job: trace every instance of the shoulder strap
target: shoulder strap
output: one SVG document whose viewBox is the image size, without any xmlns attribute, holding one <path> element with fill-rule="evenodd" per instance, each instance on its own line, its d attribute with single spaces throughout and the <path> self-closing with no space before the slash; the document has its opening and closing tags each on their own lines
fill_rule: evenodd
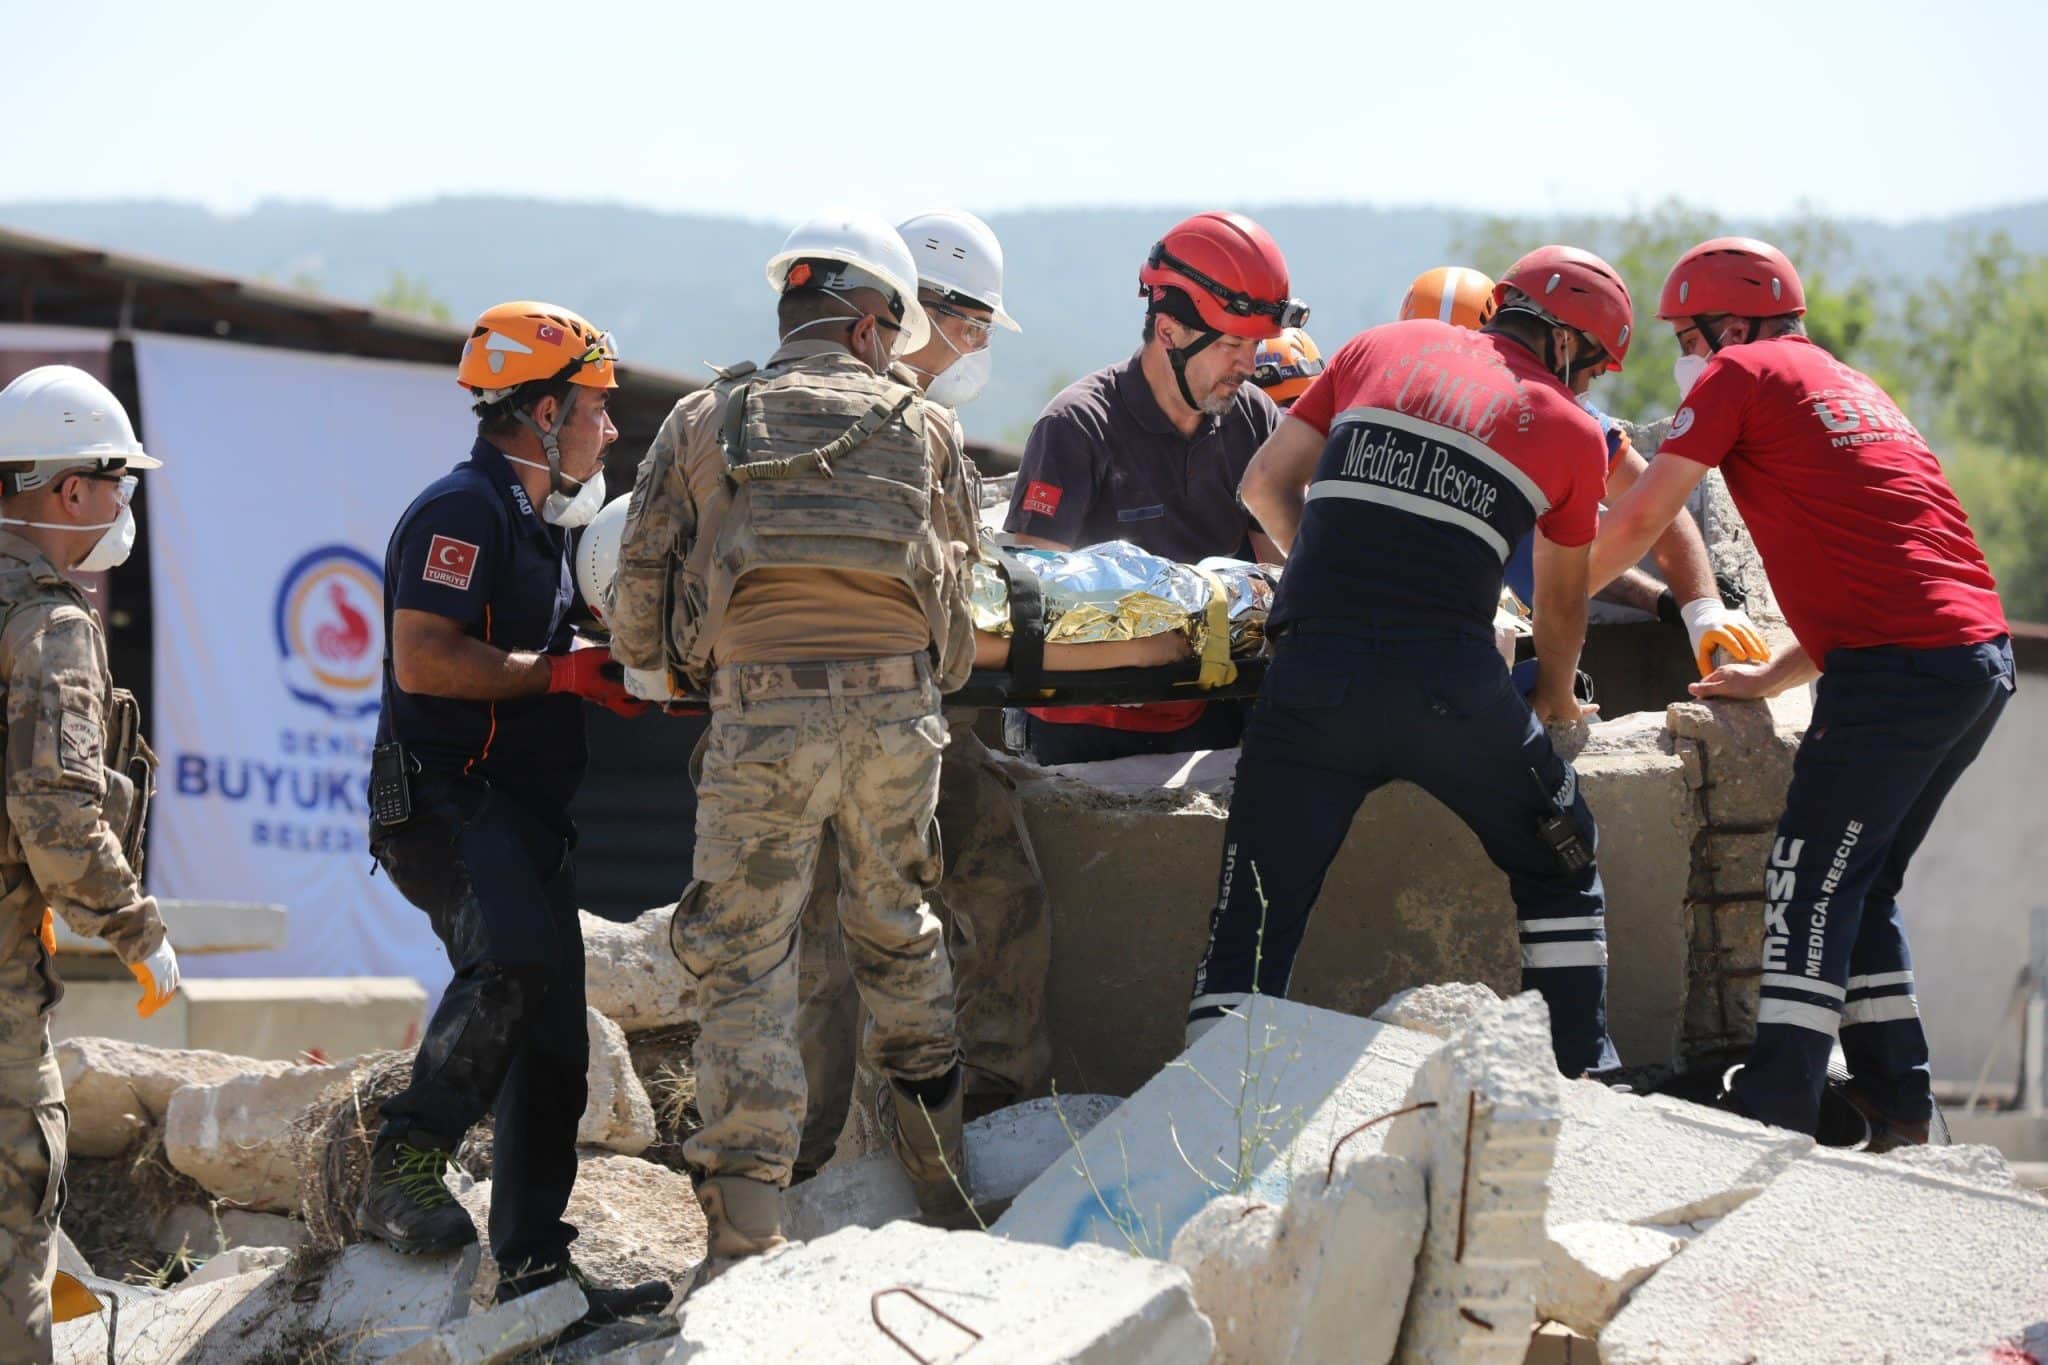
<svg viewBox="0 0 2048 1365">
<path fill-rule="evenodd" d="M 1008 547 L 994 546 L 994 551 L 1007 582 L 1010 615 L 1013 631 L 1008 662 L 1012 696 L 1027 695 L 1040 687 L 1043 671 L 1046 626 L 1042 588 L 1034 572 Z"/>
</svg>

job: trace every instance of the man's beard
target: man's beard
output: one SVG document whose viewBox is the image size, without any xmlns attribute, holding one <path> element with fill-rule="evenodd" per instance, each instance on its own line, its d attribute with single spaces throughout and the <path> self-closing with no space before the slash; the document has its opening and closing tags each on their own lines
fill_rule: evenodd
<svg viewBox="0 0 2048 1365">
<path fill-rule="evenodd" d="M 1243 381 L 1225 381 L 1211 389 L 1209 395 L 1204 398 L 1200 406 L 1200 411 L 1206 415 L 1220 416 L 1229 409 Z"/>
</svg>

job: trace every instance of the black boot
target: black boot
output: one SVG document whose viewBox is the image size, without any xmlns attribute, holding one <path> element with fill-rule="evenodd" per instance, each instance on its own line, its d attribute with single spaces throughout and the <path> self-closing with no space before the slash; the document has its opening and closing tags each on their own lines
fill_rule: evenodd
<svg viewBox="0 0 2048 1365">
<path fill-rule="evenodd" d="M 502 1274 L 495 1289 L 494 1304 L 502 1304 L 567 1278 L 573 1278 L 583 1290 L 588 1307 L 582 1322 L 593 1325 L 604 1325 L 630 1318 L 651 1318 L 666 1309 L 674 1295 L 672 1285 L 662 1281 L 652 1281 L 629 1287 L 609 1287 L 596 1285 L 571 1264 L 564 1262 L 545 1266 L 525 1268 L 516 1273 Z"/>
<path fill-rule="evenodd" d="M 436 1254 L 449 1252 L 478 1241 L 472 1219 L 445 1186 L 443 1178 L 450 1161 L 450 1149 L 424 1134 L 414 1133 L 403 1139 L 381 1134 L 373 1149 L 370 1168 L 355 1216 L 360 1234 L 384 1241 L 395 1250 L 410 1254 Z"/>
</svg>

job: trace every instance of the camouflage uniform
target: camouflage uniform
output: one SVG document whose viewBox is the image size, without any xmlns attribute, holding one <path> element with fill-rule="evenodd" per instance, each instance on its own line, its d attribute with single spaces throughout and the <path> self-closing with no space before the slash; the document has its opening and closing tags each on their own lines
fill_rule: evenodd
<svg viewBox="0 0 2048 1365">
<path fill-rule="evenodd" d="M 54 965 L 54 937 L 47 911 L 53 911 L 80 935 L 102 938 L 126 964 L 140 963 L 162 943 L 164 933 L 153 898 L 145 896 L 117 835 L 134 804 L 134 790 L 127 777 L 103 767 L 113 693 L 99 621 L 82 591 L 60 574 L 33 544 L 0 530 L 0 678 L 6 689 L 6 804 L 0 827 L 0 1361 L 50 1361 L 50 1292 L 56 1269 L 55 1233 L 61 1196 L 67 1122 L 60 1075 L 49 1038 L 48 1015 L 63 993 Z"/>
<path fill-rule="evenodd" d="M 946 1076 L 960 1061 L 944 930 L 925 902 L 942 869 L 933 823 L 947 733 L 939 693 L 963 681 L 973 655 L 964 565 L 978 538 L 973 488 L 950 421 L 934 419 L 906 371 L 879 376 L 834 344 L 788 343 L 755 378 L 733 378 L 679 403 L 641 465 L 607 612 L 615 657 L 630 667 L 660 667 L 709 691 L 713 721 L 699 750 L 694 874 L 672 920 L 672 949 L 696 981 L 702 1031 L 694 1050 L 703 1127 L 686 1143 L 685 1158 L 704 1175 L 786 1185 L 797 1153 L 807 1091 L 798 1040 L 799 924 L 828 826 L 837 834 L 838 914 L 851 972 L 872 1020 L 868 1051 L 885 1076 L 911 1083 Z M 924 653 L 752 663 L 719 653 L 720 623 L 744 575 L 754 567 L 830 568 L 898 578 L 917 602 L 932 642 Z"/>
<path fill-rule="evenodd" d="M 973 731 L 971 712 L 954 720 L 942 765 L 936 819 L 947 866 L 931 903 L 940 916 L 953 969 L 970 1115 L 1024 1098 L 1037 1088 L 1050 1062 L 1050 1043 L 1045 1027 L 1045 987 L 1051 952 L 1049 898 L 1011 780 Z M 830 1159 L 845 1123 L 853 1092 L 859 1004 L 837 922 L 839 885 L 835 858 L 821 855 L 802 923 L 799 972 L 802 1007 L 798 1030 L 808 1091 L 798 1171 L 812 1174 Z"/>
</svg>

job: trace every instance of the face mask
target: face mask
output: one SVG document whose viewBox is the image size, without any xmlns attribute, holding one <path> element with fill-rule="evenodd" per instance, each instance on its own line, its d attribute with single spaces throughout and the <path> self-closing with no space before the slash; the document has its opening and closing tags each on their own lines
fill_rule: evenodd
<svg viewBox="0 0 2048 1365">
<path fill-rule="evenodd" d="M 925 395 L 936 403 L 956 408 L 971 401 L 979 395 L 992 373 L 992 355 L 986 348 L 961 355 L 930 383 Z"/>
<path fill-rule="evenodd" d="M 550 492 L 542 507 L 542 517 L 547 523 L 569 529 L 579 528 L 587 524 L 605 504 L 606 489 L 604 471 L 600 466 L 573 495 L 555 491 Z M 546 464 L 504 455 L 508 462 L 546 471 Z"/>
<path fill-rule="evenodd" d="M 1672 372 L 1680 397 L 1684 398 L 1709 363 L 1706 357 L 1690 354 L 1681 354 L 1673 363 Z"/>
<path fill-rule="evenodd" d="M 886 370 L 891 362 L 901 354 L 899 348 L 907 342 L 907 333 L 900 327 L 892 331 L 878 319 L 875 331 L 878 337 L 887 336 L 882 341 L 882 352 L 878 358 L 856 356 L 879 373 Z M 870 315 L 856 307 L 851 301 L 834 289 L 820 290 L 847 306 L 850 311 L 844 318 L 838 317 L 812 319 L 791 329 L 782 335 L 785 341 L 808 328 L 827 325 L 843 325 L 847 318 L 855 322 Z"/>
<path fill-rule="evenodd" d="M 113 522 L 92 524 L 47 523 L 0 517 L 0 523 L 61 531 L 102 530 L 102 534 L 74 568 L 79 572 L 99 572 L 119 566 L 130 557 L 137 534 L 135 517 L 127 499 L 132 496 L 135 480 L 131 475 L 123 480 L 121 511 Z"/>
</svg>

